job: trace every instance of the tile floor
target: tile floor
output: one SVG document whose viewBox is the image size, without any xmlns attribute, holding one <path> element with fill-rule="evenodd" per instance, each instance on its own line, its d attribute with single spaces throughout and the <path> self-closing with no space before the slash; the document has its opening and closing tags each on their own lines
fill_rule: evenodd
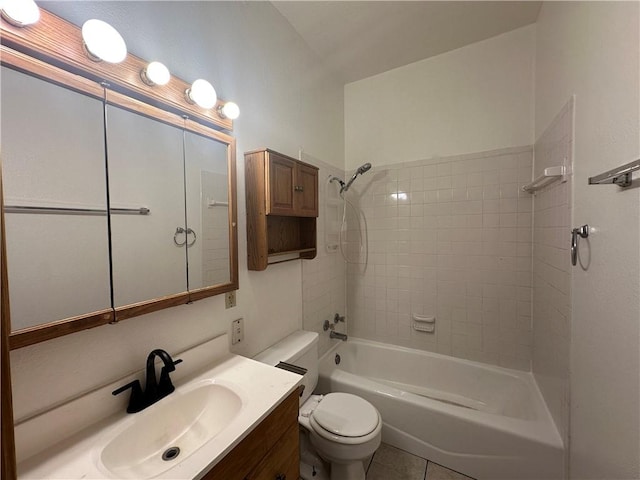
<svg viewBox="0 0 640 480">
<path fill-rule="evenodd" d="M 367 480 L 473 480 L 472 478 L 417 456 L 383 443 L 376 452 L 369 464 L 366 476 Z"/>
</svg>

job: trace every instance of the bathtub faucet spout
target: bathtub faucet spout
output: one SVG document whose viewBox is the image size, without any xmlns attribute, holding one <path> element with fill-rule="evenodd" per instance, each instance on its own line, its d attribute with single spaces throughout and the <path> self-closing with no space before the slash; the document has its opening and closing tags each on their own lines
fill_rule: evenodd
<svg viewBox="0 0 640 480">
<path fill-rule="evenodd" d="M 343 341 L 346 341 L 348 337 L 347 336 L 346 334 L 340 333 L 333 330 L 331 330 L 330 334 L 330 338 L 335 339 L 339 339 Z"/>
</svg>

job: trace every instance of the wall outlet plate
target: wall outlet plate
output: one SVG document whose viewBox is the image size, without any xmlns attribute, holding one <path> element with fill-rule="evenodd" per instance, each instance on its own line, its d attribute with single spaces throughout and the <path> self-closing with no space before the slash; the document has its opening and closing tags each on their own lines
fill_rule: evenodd
<svg viewBox="0 0 640 480">
<path fill-rule="evenodd" d="M 232 345 L 236 345 L 238 343 L 243 342 L 244 338 L 243 317 L 232 321 Z"/>
<path fill-rule="evenodd" d="M 225 292 L 225 305 L 226 309 L 228 309 L 236 306 L 236 291 Z"/>
</svg>

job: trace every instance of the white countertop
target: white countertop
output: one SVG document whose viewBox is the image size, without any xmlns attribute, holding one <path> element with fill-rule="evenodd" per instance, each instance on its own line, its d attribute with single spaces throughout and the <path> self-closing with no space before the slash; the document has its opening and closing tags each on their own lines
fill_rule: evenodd
<svg viewBox="0 0 640 480">
<path fill-rule="evenodd" d="M 212 368 L 199 374 L 185 383 L 176 387 L 176 391 L 156 404 L 188 391 L 199 385 L 212 382 L 232 388 L 242 398 L 242 410 L 227 427 L 197 450 L 155 478 L 164 479 L 197 479 L 203 476 L 229 452 L 283 400 L 300 385 L 302 377 L 237 355 L 228 354 L 218 360 Z M 127 414 L 123 411 L 85 429 L 69 438 L 18 464 L 19 479 L 80 479 L 115 478 L 100 461 L 100 454 L 105 445 L 121 431 L 136 421 L 136 416 L 144 414 L 146 410 L 135 414 Z"/>
</svg>

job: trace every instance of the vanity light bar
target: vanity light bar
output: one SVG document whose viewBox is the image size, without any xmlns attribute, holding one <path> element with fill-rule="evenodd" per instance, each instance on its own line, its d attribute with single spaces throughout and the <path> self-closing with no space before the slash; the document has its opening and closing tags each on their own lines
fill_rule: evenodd
<svg viewBox="0 0 640 480">
<path fill-rule="evenodd" d="M 201 107 L 207 109 L 214 107 L 217 102 L 217 95 L 213 86 L 207 81 L 203 79 L 196 79 L 189 88 L 185 90 L 185 99 L 192 104 L 196 104 Z"/>
<path fill-rule="evenodd" d="M 1 17 L 10 24 L 20 28 L 37 23 L 40 18 L 40 11 L 34 0 L 3 0 L 1 5 L 0 12 Z"/>
<path fill-rule="evenodd" d="M 84 23 L 81 30 L 83 41 L 83 46 L 88 57 L 94 61 L 102 61 L 115 64 L 120 63 L 126 59 L 127 55 L 127 49 L 125 41 L 118 31 L 111 25 L 101 20 L 95 19 L 90 19 Z"/>
<path fill-rule="evenodd" d="M 156 61 L 152 61 L 140 72 L 140 76 L 144 83 L 150 86 L 161 85 L 159 86 L 166 85 L 170 81 L 171 75 L 167 67 L 163 63 Z"/>
<path fill-rule="evenodd" d="M 168 84 L 162 85 L 163 77 L 167 79 L 167 71 L 161 67 L 164 72 L 158 77 L 150 71 L 158 66 L 150 66 L 148 62 L 126 51 L 126 45 L 119 33 L 109 25 L 108 29 L 116 33 L 116 54 L 110 51 L 114 46 L 113 42 L 107 42 L 106 50 L 111 53 L 106 53 L 94 44 L 94 40 L 87 32 L 84 39 L 81 28 L 37 6 L 34 0 L 0 0 L 0 42 L 3 46 L 22 54 L 30 55 L 35 50 L 63 69 L 90 79 L 100 78 L 106 82 L 118 85 L 136 96 L 140 96 L 157 103 L 164 109 L 180 111 L 199 123 L 210 124 L 220 129 L 233 130 L 232 117 L 222 112 L 221 108 L 227 103 L 218 99 L 212 106 L 210 100 L 204 102 L 197 100 L 206 107 L 199 106 L 195 107 L 185 99 L 185 91 L 192 89 L 192 85 L 179 78 L 168 74 Z M 131 76 L 130 71 L 139 72 L 137 76 Z M 75 43 L 69 39 L 80 38 L 79 42 Z M 92 19 L 96 22 L 106 25 L 98 19 Z"/>
<path fill-rule="evenodd" d="M 218 107 L 218 114 L 223 118 L 227 118 L 233 120 L 239 117 L 240 112 L 239 108 L 237 104 L 233 102 L 227 102 L 223 105 Z"/>
</svg>

